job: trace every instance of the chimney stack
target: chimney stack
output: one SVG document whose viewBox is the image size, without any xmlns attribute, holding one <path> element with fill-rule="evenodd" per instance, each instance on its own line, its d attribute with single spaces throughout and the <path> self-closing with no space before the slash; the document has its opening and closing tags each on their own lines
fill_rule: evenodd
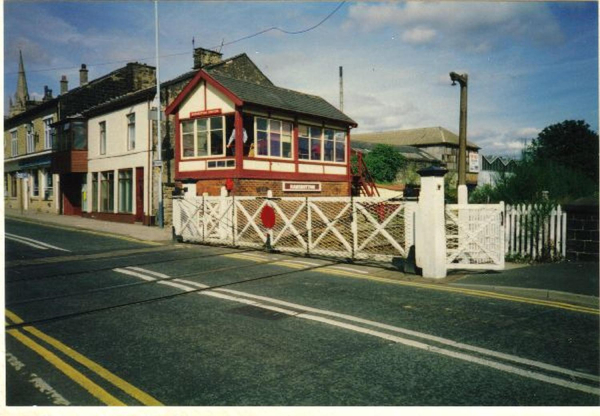
<svg viewBox="0 0 600 416">
<path fill-rule="evenodd" d="M 202 48 L 194 48 L 194 69 L 200 69 L 204 67 L 222 62 L 222 54 L 218 52 L 213 51 Z"/>
<path fill-rule="evenodd" d="M 81 67 L 80 71 L 79 69 L 80 77 L 80 86 L 82 86 L 88 83 L 88 71 L 86 65 L 87 64 L 82 64 Z"/>
<path fill-rule="evenodd" d="M 47 84 L 45 87 L 44 85 L 44 94 L 43 101 L 47 101 L 53 98 L 52 95 L 52 90 L 48 88 Z"/>
<path fill-rule="evenodd" d="M 62 95 L 67 93 L 68 91 L 68 81 L 66 75 L 62 75 L 60 82 L 61 94 Z"/>
</svg>

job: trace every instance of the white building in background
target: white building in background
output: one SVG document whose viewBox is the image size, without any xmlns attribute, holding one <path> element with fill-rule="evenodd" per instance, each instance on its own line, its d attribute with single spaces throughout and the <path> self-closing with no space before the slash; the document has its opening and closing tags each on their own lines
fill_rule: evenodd
<svg viewBox="0 0 600 416">
<path fill-rule="evenodd" d="M 155 91 L 153 87 L 120 97 L 86 111 L 88 139 L 88 169 L 87 178 L 82 197 L 82 210 L 84 216 L 106 220 L 130 223 L 138 222 L 148 225 L 153 224 L 156 216 L 156 204 L 153 189 L 155 178 L 152 165 L 154 155 L 153 122 L 149 120 Z"/>
</svg>

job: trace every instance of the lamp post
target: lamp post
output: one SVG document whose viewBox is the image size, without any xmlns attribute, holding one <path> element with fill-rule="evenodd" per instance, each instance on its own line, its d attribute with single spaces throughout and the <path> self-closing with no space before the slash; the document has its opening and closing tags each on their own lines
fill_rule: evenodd
<svg viewBox="0 0 600 416">
<path fill-rule="evenodd" d="M 464 204 L 468 203 L 468 197 L 466 183 L 466 141 L 467 119 L 467 94 L 468 74 L 458 74 L 454 72 L 450 72 L 450 77 L 452 81 L 452 85 L 456 85 L 457 81 L 460 85 L 460 109 L 459 132 L 458 184 L 458 204 Z"/>
</svg>

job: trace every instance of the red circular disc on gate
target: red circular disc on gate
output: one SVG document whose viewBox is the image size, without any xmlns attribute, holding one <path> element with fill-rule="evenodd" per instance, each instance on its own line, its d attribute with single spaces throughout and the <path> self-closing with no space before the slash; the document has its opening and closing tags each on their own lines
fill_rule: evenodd
<svg viewBox="0 0 600 416">
<path fill-rule="evenodd" d="M 275 224 L 276 220 L 275 213 L 274 209 L 271 206 L 265 205 L 262 210 L 261 213 L 261 218 L 263 226 L 269 229 L 273 228 Z"/>
</svg>

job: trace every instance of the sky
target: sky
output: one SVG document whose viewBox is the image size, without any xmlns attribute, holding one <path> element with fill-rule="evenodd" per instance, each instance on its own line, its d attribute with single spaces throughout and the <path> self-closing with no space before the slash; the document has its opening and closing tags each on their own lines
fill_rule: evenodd
<svg viewBox="0 0 600 416">
<path fill-rule="evenodd" d="M 334 105 L 339 106 L 339 66 L 343 66 L 344 112 L 358 123 L 357 133 L 440 126 L 458 134 L 460 87 L 451 85 L 449 72 L 467 73 L 469 77 L 467 138 L 481 147 L 481 154 L 518 157 L 522 148 L 545 127 L 568 119 L 585 120 L 594 131 L 598 131 L 598 8 L 597 2 L 316 2 L 192 2 L 161 1 L 158 5 L 159 22 L 160 78 L 164 82 L 192 69 L 192 46 L 220 49 L 225 58 L 245 52 L 277 86 L 321 96 Z M 67 75 L 71 88 L 78 85 L 80 65 L 86 63 L 91 80 L 134 61 L 155 65 L 155 17 L 153 1 L 94 2 L 10 1 L 4 1 L 4 107 L 7 114 L 8 97 L 16 92 L 19 49 L 23 54 L 30 96 L 40 100 L 46 85 L 58 95 L 61 75 Z M 287 34 L 282 31 L 303 33 Z"/>
</svg>

